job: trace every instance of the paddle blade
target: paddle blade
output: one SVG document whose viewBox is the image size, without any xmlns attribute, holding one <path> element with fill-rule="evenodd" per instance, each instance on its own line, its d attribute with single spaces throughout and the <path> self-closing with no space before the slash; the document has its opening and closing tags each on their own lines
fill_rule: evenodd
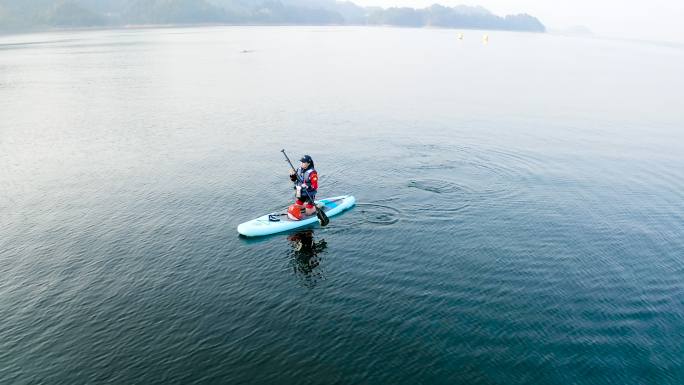
<svg viewBox="0 0 684 385">
<path fill-rule="evenodd" d="M 328 225 L 329 223 L 329 219 L 325 213 L 321 210 L 317 210 L 316 212 L 321 226 L 323 227 Z"/>
</svg>

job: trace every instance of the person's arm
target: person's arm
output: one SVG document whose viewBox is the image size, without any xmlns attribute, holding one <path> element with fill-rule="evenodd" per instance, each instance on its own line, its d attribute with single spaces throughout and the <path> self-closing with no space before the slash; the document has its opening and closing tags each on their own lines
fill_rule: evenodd
<svg viewBox="0 0 684 385">
<path fill-rule="evenodd" d="M 313 190 L 317 190 L 318 188 L 318 178 L 317 171 L 316 173 L 315 171 L 311 173 L 310 178 L 311 183 L 311 187 Z"/>
<path fill-rule="evenodd" d="M 297 178 L 296 171 L 292 169 L 290 171 L 290 178 L 292 182 L 296 182 L 297 180 Z"/>
</svg>

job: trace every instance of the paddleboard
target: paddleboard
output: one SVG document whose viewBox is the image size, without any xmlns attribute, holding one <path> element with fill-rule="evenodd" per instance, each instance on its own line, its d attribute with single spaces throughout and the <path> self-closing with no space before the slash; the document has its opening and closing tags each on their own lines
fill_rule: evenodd
<svg viewBox="0 0 684 385">
<path fill-rule="evenodd" d="M 299 221 L 291 220 L 287 215 L 287 209 L 268 214 L 238 225 L 237 230 L 239 234 L 249 237 L 263 236 L 301 228 L 319 222 L 316 214 L 306 217 Z M 325 199 L 317 200 L 316 203 L 324 205 L 323 210 L 329 218 L 355 206 L 355 198 L 350 195 L 345 195 Z"/>
</svg>

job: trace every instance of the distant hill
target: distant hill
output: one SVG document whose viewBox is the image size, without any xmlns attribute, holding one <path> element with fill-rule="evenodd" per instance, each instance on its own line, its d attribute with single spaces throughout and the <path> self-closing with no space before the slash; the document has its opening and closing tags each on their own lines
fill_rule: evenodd
<svg viewBox="0 0 684 385">
<path fill-rule="evenodd" d="M 481 7 L 456 6 L 451 8 L 435 4 L 428 8 L 423 9 L 403 8 L 376 9 L 369 15 L 369 24 L 379 24 L 416 27 L 427 26 L 455 28 L 490 29 L 541 32 L 545 31 L 544 25 L 537 19 L 527 14 L 509 15 L 502 18 Z"/>
<path fill-rule="evenodd" d="M 384 25 L 414 27 L 432 26 L 436 27 L 492 29 L 541 32 L 545 31 L 544 25 L 535 17 L 524 14 L 501 17 L 493 14 L 484 8 L 464 6 L 448 7 L 437 5 L 422 9 L 406 8 L 395 8 L 361 7 L 347 1 L 323 0 L 0 0 L 0 30 L 14 30 L 62 27 L 84 27 L 159 24 L 266 24 L 315 25 Z"/>
</svg>

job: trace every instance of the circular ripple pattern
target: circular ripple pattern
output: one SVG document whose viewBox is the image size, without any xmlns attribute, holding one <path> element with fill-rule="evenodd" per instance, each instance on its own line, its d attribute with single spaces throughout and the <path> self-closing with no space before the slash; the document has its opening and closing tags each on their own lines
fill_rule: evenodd
<svg viewBox="0 0 684 385">
<path fill-rule="evenodd" d="M 443 180 L 433 179 L 425 179 L 423 180 L 412 180 L 408 182 L 408 187 L 430 192 L 438 194 L 446 194 L 462 192 L 466 190 L 466 188 L 455 183 Z"/>
<path fill-rule="evenodd" d="M 357 203 L 357 212 L 360 217 L 363 218 L 362 222 L 375 224 L 376 225 L 391 225 L 397 223 L 400 219 L 401 211 L 390 206 L 372 203 Z"/>
<path fill-rule="evenodd" d="M 447 215 L 453 214 L 461 211 L 467 208 L 470 204 L 473 195 L 473 191 L 466 187 L 446 180 L 430 179 L 415 179 L 408 182 L 408 188 L 420 190 L 424 194 L 420 194 L 420 202 L 412 204 L 408 208 L 414 217 L 419 218 L 425 217 L 430 218 L 443 218 Z"/>
<path fill-rule="evenodd" d="M 430 143 L 418 144 L 395 143 L 398 147 L 406 149 L 403 156 L 412 160 L 411 171 L 426 178 L 409 182 L 409 187 L 442 194 L 449 193 L 460 193 L 466 196 L 468 201 L 475 200 L 490 200 L 504 201 L 513 199 L 524 193 L 527 180 L 536 172 L 543 170 L 549 166 L 532 155 L 492 146 L 485 148 L 480 147 L 476 148 L 462 145 L 434 144 Z M 459 184 L 435 178 L 432 176 L 442 176 L 447 173 L 450 178 L 458 180 Z"/>
</svg>

